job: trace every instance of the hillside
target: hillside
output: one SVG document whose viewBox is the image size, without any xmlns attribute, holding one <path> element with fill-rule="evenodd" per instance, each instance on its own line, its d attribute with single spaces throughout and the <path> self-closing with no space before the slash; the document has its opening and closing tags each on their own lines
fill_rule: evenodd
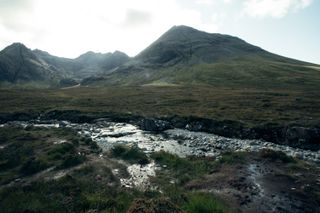
<svg viewBox="0 0 320 213">
<path fill-rule="evenodd" d="M 129 58 L 126 54 L 118 51 L 111 53 L 102 54 L 100 53 L 88 52 L 75 59 L 64 58 L 51 55 L 47 52 L 38 49 L 34 50 L 28 48 L 23 44 L 19 43 L 15 43 L 3 49 L 0 53 L 0 83 L 12 84 L 28 84 L 36 86 L 40 84 L 48 86 L 59 85 L 57 84 L 63 85 L 67 82 L 77 84 L 77 82 L 85 78 L 99 74 L 103 74 L 127 62 Z"/>
<path fill-rule="evenodd" d="M 206 33 L 186 26 L 175 26 L 168 31 L 129 62 L 119 68 L 116 72 L 106 75 L 99 79 L 101 85 L 107 84 L 134 85 L 159 85 L 178 84 L 187 85 L 192 84 L 196 85 L 200 84 L 205 85 L 222 85 L 246 87 L 268 87 L 272 86 L 279 87 L 288 87 L 296 85 L 316 86 L 320 80 L 319 71 L 316 67 L 309 63 L 283 57 L 266 51 L 258 47 L 252 45 L 236 37 L 227 35 Z M 92 81 L 91 84 L 97 84 L 98 82 Z"/>
<path fill-rule="evenodd" d="M 69 78 L 73 78 L 77 80 L 81 80 L 84 78 L 92 76 L 99 74 L 108 73 L 108 71 L 113 69 L 123 64 L 129 60 L 129 58 L 126 54 L 119 51 L 115 51 L 114 53 L 107 53 L 103 54 L 101 53 L 97 53 L 90 51 L 87 52 L 74 59 L 63 58 L 51 55 L 49 53 L 39 50 L 32 51 L 37 55 L 37 57 L 42 59 L 47 63 L 52 65 L 58 69 L 63 71 Z"/>
<path fill-rule="evenodd" d="M 56 69 L 37 57 L 33 52 L 21 43 L 14 43 L 6 48 L 0 52 L 0 81 L 4 81 L 12 83 L 26 82 L 33 81 L 52 81 L 59 78 L 63 78 L 63 74 Z"/>
<path fill-rule="evenodd" d="M 239 38 L 228 35 L 204 32 L 185 26 L 174 26 L 165 33 L 157 40 L 135 57 L 131 58 L 124 53 L 118 51 L 103 54 L 90 51 L 74 59 L 63 58 L 51 55 L 45 51 L 37 50 L 32 51 L 22 44 L 16 43 L 6 48 L 0 52 L 0 82 L 9 82 L 13 84 L 24 82 L 38 82 L 50 85 L 71 86 L 80 83 L 85 86 L 104 86 L 109 85 L 126 86 L 155 85 L 189 85 L 222 86 L 242 88 L 258 88 L 262 89 L 271 88 L 307 88 L 314 89 L 318 87 L 320 80 L 319 70 L 320 66 L 306 62 L 296 60 L 277 55 L 250 44 Z"/>
</svg>

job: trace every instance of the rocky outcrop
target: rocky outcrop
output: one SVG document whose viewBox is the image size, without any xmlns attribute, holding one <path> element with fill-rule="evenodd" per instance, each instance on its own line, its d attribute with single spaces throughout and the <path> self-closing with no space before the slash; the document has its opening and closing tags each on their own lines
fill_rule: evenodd
<svg viewBox="0 0 320 213">
<path fill-rule="evenodd" d="M 320 129 L 318 128 L 310 128 L 294 126 L 295 127 L 288 127 L 285 131 L 285 143 L 296 147 L 301 147 L 312 150 L 319 150 L 320 148 Z"/>
<path fill-rule="evenodd" d="M 155 132 L 159 132 L 172 128 L 171 124 L 167 121 L 155 119 L 142 119 L 140 123 L 140 127 L 142 130 Z"/>
<path fill-rule="evenodd" d="M 313 150 L 320 150 L 320 130 L 319 126 L 314 126 L 308 127 L 296 124 L 292 124 L 282 125 L 269 123 L 258 126 L 249 127 L 244 123 L 238 121 L 222 120 L 221 121 L 217 120 L 208 119 L 193 117 L 184 118 L 178 117 L 173 117 L 168 119 L 172 126 L 179 128 L 183 128 L 187 129 L 191 131 L 199 131 L 211 133 L 216 134 L 222 136 L 233 138 L 248 139 L 262 139 L 266 141 L 273 142 L 279 144 L 287 145 L 298 148 Z"/>
</svg>

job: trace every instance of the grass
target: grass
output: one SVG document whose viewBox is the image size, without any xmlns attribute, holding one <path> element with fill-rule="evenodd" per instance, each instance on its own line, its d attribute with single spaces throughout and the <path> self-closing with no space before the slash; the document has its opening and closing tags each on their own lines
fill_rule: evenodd
<svg viewBox="0 0 320 213">
<path fill-rule="evenodd" d="M 0 149 L 0 209 L 4 212 L 133 212 L 147 211 L 200 213 L 213 212 L 229 212 L 229 204 L 209 192 L 197 191 L 187 186 L 190 182 L 202 181 L 206 177 L 212 175 L 224 166 L 228 167 L 246 163 L 248 153 L 237 152 L 233 153 L 226 153 L 217 161 L 213 159 L 196 157 L 183 158 L 164 152 L 157 152 L 148 156 L 137 147 L 115 146 L 111 151 L 108 159 L 102 159 L 98 157 L 99 151 L 96 144 L 87 138 L 82 138 L 70 129 L 42 128 L 21 128 L 9 126 L 0 128 L 0 145 L 4 148 Z M 152 183 L 161 187 L 161 193 L 157 191 L 148 191 L 144 192 L 133 189 L 121 188 L 120 178 L 128 178 L 114 175 L 112 169 L 119 168 L 113 161 L 120 163 L 114 159 L 120 159 L 132 163 L 144 164 L 153 159 L 162 169 L 156 171 L 157 175 L 151 179 Z M 293 169 L 294 162 L 283 153 L 265 150 L 253 156 L 283 163 L 294 174 L 304 168 L 306 165 Z M 44 177 L 25 182 L 27 178 L 52 166 L 56 168 L 52 173 L 57 173 L 61 169 L 74 167 L 67 175 L 57 179 Z M 4 185 L 18 178 L 24 180 L 10 185 Z M 317 190 L 311 190 L 310 195 L 319 196 Z M 91 153 L 87 158 L 77 153 Z M 62 139 L 67 142 L 61 143 L 53 143 Z"/>
<path fill-rule="evenodd" d="M 142 151 L 137 147 L 136 146 L 130 147 L 122 145 L 117 145 L 111 149 L 111 153 L 112 157 L 119 158 L 120 158 L 133 164 L 137 163 L 143 165 L 148 164 L 149 162 L 148 158 L 144 152 Z"/>
<path fill-rule="evenodd" d="M 291 157 L 287 155 L 283 152 L 279 151 L 274 151 L 269 149 L 265 149 L 260 152 L 261 157 L 264 158 L 268 159 L 272 161 L 279 161 L 283 163 L 297 163 L 297 160 L 292 157 Z"/>
<path fill-rule="evenodd" d="M 97 152 L 98 150 L 86 145 L 85 140 L 79 136 L 74 131 L 67 129 L 57 129 L 53 128 L 49 129 L 43 128 L 28 128 L 24 129 L 19 127 L 11 127 L 9 126 L 0 128 L 1 142 L 2 149 L 0 149 L 0 184 L 4 184 L 21 177 L 35 174 L 50 167 L 54 167 L 57 169 L 65 169 L 80 164 L 86 160 L 86 156 L 77 154 L 80 152 L 85 152 L 85 150 L 90 150 L 90 152 Z M 56 143 L 62 140 L 66 142 L 63 143 Z"/>
<path fill-rule="evenodd" d="M 96 211 L 119 212 L 125 212 L 134 198 L 137 194 L 133 191 L 118 190 L 113 187 L 103 186 L 95 182 L 95 179 L 76 179 L 69 175 L 58 180 L 54 180 L 47 182 L 36 182 L 27 187 L 13 187 L 0 190 L 0 196 L 1 200 L 0 207 L 6 212 L 22 212 L 26 211 L 37 212 L 83 212 L 91 209 Z"/>
<path fill-rule="evenodd" d="M 151 158 L 155 160 L 155 162 L 161 165 L 164 169 L 159 171 L 157 175 L 159 178 L 155 181 L 161 181 L 157 184 L 166 186 L 169 181 L 175 178 L 175 184 L 179 187 L 183 186 L 188 182 L 192 180 L 198 179 L 205 175 L 212 174 L 222 166 L 226 164 L 241 164 L 245 163 L 246 159 L 246 152 L 241 152 L 227 153 L 223 154 L 221 158 L 217 161 L 213 159 L 197 157 L 181 158 L 176 155 L 171 154 L 166 152 L 161 151 L 151 154 Z M 168 186 L 168 189 L 172 190 L 172 186 Z"/>
<path fill-rule="evenodd" d="M 166 87 L 145 86 L 141 87 L 82 87 L 65 90 L 51 89 L 0 89 L 0 115 L 5 115 L 14 113 L 25 113 L 37 117 L 40 113 L 44 113 L 55 110 L 68 110 L 79 111 L 86 115 L 91 115 L 95 117 L 101 117 L 111 115 L 134 115 L 150 117 L 165 117 L 176 116 L 188 117 L 192 116 L 220 120 L 227 120 L 240 121 L 248 125 L 258 126 L 265 123 L 280 124 L 282 125 L 294 122 L 304 125 L 313 125 L 319 121 L 320 115 L 320 95 L 317 88 L 312 88 L 302 89 L 298 87 L 294 89 L 290 88 L 266 89 L 213 86 L 184 86 Z M 60 116 L 61 119 L 72 119 L 74 113 L 69 112 L 67 117 Z"/>
<path fill-rule="evenodd" d="M 244 163 L 246 159 L 246 153 L 244 152 L 226 152 L 228 153 L 224 153 L 221 158 L 220 158 L 218 162 L 220 163 L 218 164 L 233 164 Z"/>
<path fill-rule="evenodd" d="M 223 213 L 228 211 L 226 207 L 222 203 L 218 201 L 218 199 L 211 194 L 207 193 L 201 193 L 197 192 L 199 193 L 191 193 L 188 195 L 186 204 L 183 206 L 184 210 L 188 213 Z"/>
</svg>

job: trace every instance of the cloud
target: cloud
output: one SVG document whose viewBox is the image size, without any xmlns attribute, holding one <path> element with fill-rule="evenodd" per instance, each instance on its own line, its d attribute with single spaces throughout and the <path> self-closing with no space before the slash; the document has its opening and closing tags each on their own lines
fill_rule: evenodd
<svg viewBox="0 0 320 213">
<path fill-rule="evenodd" d="M 196 0 L 195 3 L 201 5 L 212 5 L 215 3 L 211 0 Z"/>
<path fill-rule="evenodd" d="M 248 15 L 252 17 L 270 17 L 279 18 L 283 17 L 289 13 L 294 12 L 307 7 L 314 1 L 312 0 L 246 0 L 243 4 L 244 8 L 244 12 Z"/>
<path fill-rule="evenodd" d="M 90 50 L 98 52 L 106 52 L 118 50 L 123 51 L 132 56 L 135 55 L 155 40 L 163 33 L 174 25 L 189 25 L 204 30 L 212 31 L 217 29 L 217 24 L 209 16 L 206 20 L 198 9 L 191 7 L 185 7 L 177 2 L 181 1 L 179 0 L 95 0 L 7 0 L 0 0 L 0 49 L 14 42 L 21 42 L 32 48 L 37 48 L 45 50 L 55 55 L 67 57 L 76 57 L 82 53 Z"/>
<path fill-rule="evenodd" d="M 137 27 L 142 26 L 146 24 L 148 24 L 152 22 L 152 14 L 146 11 L 144 11 L 133 9 L 128 9 L 126 12 L 126 18 L 125 16 L 124 26 L 129 27 Z"/>
</svg>

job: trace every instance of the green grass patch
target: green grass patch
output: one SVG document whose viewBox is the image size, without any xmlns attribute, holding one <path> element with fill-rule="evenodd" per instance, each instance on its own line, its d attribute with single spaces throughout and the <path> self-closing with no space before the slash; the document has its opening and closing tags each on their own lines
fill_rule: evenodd
<svg viewBox="0 0 320 213">
<path fill-rule="evenodd" d="M 130 147 L 121 145 L 117 145 L 111 149 L 111 153 L 112 157 L 119 158 L 120 158 L 133 164 L 137 163 L 143 165 L 148 164 L 149 162 L 148 158 L 144 152 L 140 150 L 137 146 Z"/>
<path fill-rule="evenodd" d="M 212 159 L 206 158 L 196 158 L 198 157 L 190 158 L 180 158 L 179 156 L 171 154 L 166 152 L 160 151 L 161 152 L 156 152 L 151 155 L 151 158 L 155 160 L 155 162 L 159 164 L 163 167 L 162 171 L 159 171 L 158 178 L 159 185 L 167 185 L 168 182 L 170 182 L 170 179 L 174 178 L 176 183 L 179 185 L 183 185 L 189 181 L 193 179 L 201 177 L 203 175 L 208 174 L 214 172 L 217 168 L 217 162 Z"/>
<path fill-rule="evenodd" d="M 244 152 L 227 152 L 226 154 L 225 152 L 219 160 L 218 163 L 221 164 L 235 164 L 240 163 L 240 164 L 245 162 L 246 153 Z"/>
<path fill-rule="evenodd" d="M 56 169 L 62 169 L 71 167 L 80 164 L 86 160 L 86 158 L 83 154 L 79 155 L 78 152 L 96 152 L 97 149 L 91 140 L 88 146 L 81 137 L 73 130 L 61 128 L 51 128 L 29 127 L 25 128 L 12 126 L 0 127 L 1 143 L 3 147 L 0 151 L 0 184 L 8 183 L 14 179 L 35 174 L 44 170 L 50 167 L 56 167 Z M 59 141 L 66 141 L 60 144 Z"/>
<path fill-rule="evenodd" d="M 226 207 L 225 204 L 224 204 L 211 194 L 207 193 L 189 193 L 187 197 L 187 202 L 184 204 L 183 209 L 188 213 L 223 213 L 228 212 Z"/>
</svg>

